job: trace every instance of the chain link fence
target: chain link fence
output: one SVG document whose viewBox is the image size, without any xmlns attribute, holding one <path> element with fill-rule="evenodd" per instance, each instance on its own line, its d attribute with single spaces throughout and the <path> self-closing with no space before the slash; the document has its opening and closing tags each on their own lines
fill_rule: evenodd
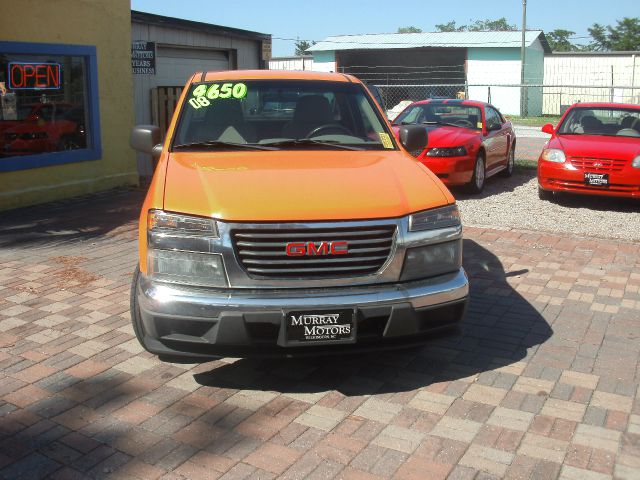
<svg viewBox="0 0 640 480">
<path fill-rule="evenodd" d="M 493 104 L 506 115 L 529 117 L 560 116 L 571 104 L 583 102 L 612 102 L 640 104 L 640 88 L 622 85 L 618 86 L 551 85 L 538 84 L 484 85 L 460 83 L 456 84 L 397 84 L 393 85 L 377 84 L 386 105 L 389 118 L 393 118 L 407 105 L 412 102 L 427 99 L 466 99 L 483 101 Z"/>
</svg>

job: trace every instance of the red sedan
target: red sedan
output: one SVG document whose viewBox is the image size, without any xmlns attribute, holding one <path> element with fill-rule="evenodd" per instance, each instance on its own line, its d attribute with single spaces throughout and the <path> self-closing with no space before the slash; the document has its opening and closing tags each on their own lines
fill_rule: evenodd
<svg viewBox="0 0 640 480">
<path fill-rule="evenodd" d="M 554 192 L 562 192 L 640 198 L 640 105 L 608 103 L 580 103 L 568 108 L 556 129 L 550 123 L 542 127 L 542 131 L 553 135 L 542 151 L 538 164 L 539 198 L 548 200 L 552 199 Z"/>
<path fill-rule="evenodd" d="M 487 178 L 498 173 L 508 177 L 513 174 L 516 142 L 515 134 L 510 122 L 506 121 L 499 111 L 490 104 L 478 101 L 448 99 L 442 100 L 431 99 L 413 103 L 400 113 L 392 122 L 396 136 L 401 125 L 412 124 L 423 124 L 428 131 L 428 145 L 424 150 L 412 152 L 416 158 L 430 169 L 447 185 L 465 185 L 472 193 L 480 193 L 483 189 Z"/>
</svg>

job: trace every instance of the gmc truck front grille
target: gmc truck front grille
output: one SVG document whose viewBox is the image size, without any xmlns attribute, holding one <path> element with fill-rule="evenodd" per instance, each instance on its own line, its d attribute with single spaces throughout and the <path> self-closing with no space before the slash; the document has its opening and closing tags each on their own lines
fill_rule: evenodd
<svg viewBox="0 0 640 480">
<path fill-rule="evenodd" d="M 389 257 L 393 246 L 396 226 L 387 224 L 358 227 L 314 228 L 232 229 L 232 238 L 234 249 L 240 263 L 249 275 L 257 277 L 306 279 L 361 276 L 375 273 L 381 269 Z"/>
</svg>

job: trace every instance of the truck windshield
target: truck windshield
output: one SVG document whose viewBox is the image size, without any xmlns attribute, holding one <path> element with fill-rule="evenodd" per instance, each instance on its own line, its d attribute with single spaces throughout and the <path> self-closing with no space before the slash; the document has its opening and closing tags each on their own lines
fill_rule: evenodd
<svg viewBox="0 0 640 480">
<path fill-rule="evenodd" d="M 357 83 L 299 80 L 235 80 L 205 82 L 191 85 L 184 101 L 172 147 L 181 151 L 193 149 L 237 150 L 239 145 L 256 145 L 288 150 L 345 149 L 381 150 L 397 148 L 393 136 L 363 86 Z"/>
</svg>

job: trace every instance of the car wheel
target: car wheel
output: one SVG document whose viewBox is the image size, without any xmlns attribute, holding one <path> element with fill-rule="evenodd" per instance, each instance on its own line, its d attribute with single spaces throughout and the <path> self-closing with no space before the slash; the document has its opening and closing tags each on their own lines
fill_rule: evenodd
<svg viewBox="0 0 640 480">
<path fill-rule="evenodd" d="M 551 191 L 545 190 L 538 186 L 538 196 L 540 200 L 552 201 L 554 198 L 554 193 Z"/>
<path fill-rule="evenodd" d="M 507 165 L 505 169 L 500 172 L 500 174 L 504 177 L 510 177 L 513 175 L 515 166 L 515 143 L 510 150 L 507 160 Z"/>
<path fill-rule="evenodd" d="M 478 194 L 483 191 L 486 179 L 486 167 L 485 158 L 483 153 L 478 153 L 475 164 L 472 178 L 470 182 L 467 186 L 468 191 L 471 193 Z"/>
<path fill-rule="evenodd" d="M 137 339 L 142 346 L 146 349 L 143 340 L 144 336 L 139 308 L 137 301 L 136 289 L 140 273 L 139 266 L 137 266 L 133 274 L 132 282 L 130 292 L 130 313 L 133 329 Z"/>
</svg>

